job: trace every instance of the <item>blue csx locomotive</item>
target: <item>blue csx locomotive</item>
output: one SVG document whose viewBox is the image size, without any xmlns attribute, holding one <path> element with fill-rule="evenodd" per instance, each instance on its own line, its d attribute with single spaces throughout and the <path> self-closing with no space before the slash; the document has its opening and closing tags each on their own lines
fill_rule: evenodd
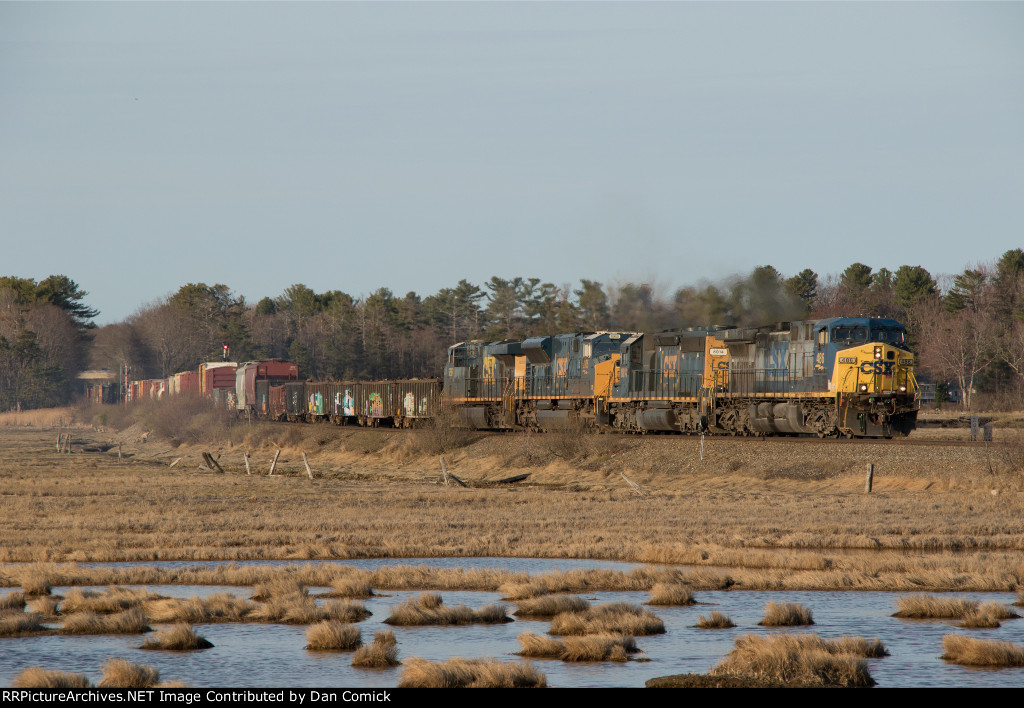
<svg viewBox="0 0 1024 708">
<path fill-rule="evenodd" d="M 514 341 L 459 343 L 449 348 L 443 383 L 444 400 L 457 408 L 464 423 L 479 429 L 552 428 L 574 424 L 595 425 L 623 431 L 706 432 L 743 435 L 815 433 L 819 436 L 884 437 L 907 434 L 914 429 L 921 398 L 914 374 L 915 356 L 907 350 L 905 327 L 892 319 L 843 317 L 813 321 L 783 322 L 761 327 L 710 327 L 652 333 L 618 332 L 576 333 Z"/>
</svg>

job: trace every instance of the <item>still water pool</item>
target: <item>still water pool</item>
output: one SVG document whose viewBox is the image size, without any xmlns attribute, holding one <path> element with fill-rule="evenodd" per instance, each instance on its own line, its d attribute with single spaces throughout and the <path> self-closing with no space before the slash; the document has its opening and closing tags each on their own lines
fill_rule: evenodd
<svg viewBox="0 0 1024 708">
<path fill-rule="evenodd" d="M 879 592 L 821 592 L 701 591 L 696 593 L 699 606 L 650 608 L 666 624 L 666 634 L 636 639 L 646 661 L 571 664 L 555 660 L 533 660 L 552 687 L 641 687 L 649 678 L 685 672 L 705 672 L 731 650 L 735 637 L 750 633 L 764 635 L 786 631 L 813 632 L 829 638 L 850 635 L 881 639 L 892 656 L 867 660 L 878 687 L 1024 687 L 1024 668 L 972 669 L 941 661 L 943 635 L 959 632 L 975 638 L 1005 640 L 1024 647 L 1024 619 L 1006 620 L 999 629 L 958 629 L 951 622 L 902 620 L 892 617 L 900 594 Z M 197 632 L 215 644 L 213 649 L 186 653 L 141 651 L 141 636 L 36 637 L 0 640 L 0 685 L 7 686 L 20 671 L 31 666 L 85 674 L 98 683 L 103 662 L 112 656 L 158 668 L 162 680 L 178 680 L 196 687 L 332 687 L 345 688 L 397 686 L 402 669 L 357 669 L 351 666 L 352 652 L 311 652 L 304 649 L 306 627 L 257 624 L 196 625 Z M 521 632 L 546 633 L 550 620 L 517 620 L 508 624 L 441 627 L 394 627 L 400 658 L 421 657 L 435 662 L 457 657 L 489 657 L 515 662 Z M 580 568 L 612 568 L 627 571 L 638 564 L 537 559 L 462 558 L 343 561 L 345 565 L 369 568 L 391 565 L 427 564 L 436 567 L 497 568 L 537 573 Z M 757 626 L 767 601 L 800 603 L 813 611 L 815 626 L 805 628 L 770 629 Z M 364 601 L 372 616 L 358 625 L 367 644 L 394 608 L 420 591 L 391 591 Z M 225 592 L 248 598 L 251 588 L 167 585 L 146 588 L 172 598 Z M 454 591 L 441 593 L 446 605 L 466 604 L 474 608 L 501 601 L 499 592 Z M 600 592 L 581 595 L 594 604 L 622 601 L 641 604 L 649 598 L 647 592 Z M 698 617 L 716 609 L 730 616 L 738 627 L 721 630 L 694 629 Z M 1016 598 L 1010 593 L 964 593 L 967 598 L 1011 604 Z M 145 563 L 162 566 L 202 564 L 190 563 Z"/>
</svg>

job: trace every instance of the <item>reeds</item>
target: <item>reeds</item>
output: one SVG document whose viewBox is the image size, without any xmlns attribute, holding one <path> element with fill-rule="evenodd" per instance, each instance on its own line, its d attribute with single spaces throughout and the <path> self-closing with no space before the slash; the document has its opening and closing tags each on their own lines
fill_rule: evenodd
<svg viewBox="0 0 1024 708">
<path fill-rule="evenodd" d="M 150 621 L 157 623 L 174 623 L 205 624 L 223 622 L 241 622 L 259 606 L 254 603 L 223 592 L 204 598 L 194 597 L 187 599 L 164 599 L 147 602 L 144 608 Z"/>
<path fill-rule="evenodd" d="M 506 613 L 506 606 L 494 604 L 475 610 L 463 605 L 448 607 L 444 605 L 440 593 L 422 593 L 417 596 L 394 608 L 385 623 L 397 626 L 456 625 L 479 623 L 488 624 L 503 623 L 513 621 Z"/>
<path fill-rule="evenodd" d="M 641 636 L 665 633 L 664 623 L 647 609 L 622 602 L 595 606 L 583 612 L 559 614 L 552 619 L 550 634 L 558 636 L 574 635 L 575 636 L 614 633 L 635 636 Z"/>
<path fill-rule="evenodd" d="M 330 596 L 347 598 L 362 599 L 372 597 L 374 593 L 370 583 L 361 577 L 349 576 L 334 579 L 330 584 L 331 589 Z"/>
<path fill-rule="evenodd" d="M 581 612 L 590 608 L 590 603 L 586 600 L 577 596 L 560 594 L 561 595 L 548 595 L 517 601 L 517 610 L 513 613 L 515 616 L 547 618 L 552 617 L 563 612 Z"/>
<path fill-rule="evenodd" d="M 731 618 L 719 611 L 715 610 L 708 616 L 699 616 L 697 625 L 695 627 L 703 629 L 714 629 L 733 628 L 735 625 Z"/>
<path fill-rule="evenodd" d="M 940 657 L 944 660 L 963 665 L 970 666 L 1003 667 L 1015 667 L 1024 666 L 1024 649 L 1010 642 L 994 640 L 980 640 L 957 634 L 950 634 L 943 637 L 943 644 L 944 654 Z"/>
<path fill-rule="evenodd" d="M 780 634 L 764 637 L 749 634 L 736 638 L 734 649 L 709 673 L 713 676 L 747 677 L 766 684 L 781 685 L 859 687 L 871 686 L 875 683 L 868 671 L 865 657 L 884 656 L 886 651 L 879 640 L 868 641 L 861 638 L 842 638 L 838 640 L 829 640 L 813 634 Z"/>
<path fill-rule="evenodd" d="M 367 609 L 364 603 L 353 600 L 346 599 L 337 601 L 330 601 L 326 603 L 324 609 L 327 618 L 334 621 L 349 623 L 361 621 L 371 616 L 372 613 Z"/>
<path fill-rule="evenodd" d="M 66 616 L 58 633 L 66 635 L 139 634 L 150 631 L 145 614 L 141 608 L 136 607 L 119 613 L 102 615 L 86 611 Z"/>
<path fill-rule="evenodd" d="M 399 681 L 399 688 L 503 688 L 546 687 L 546 677 L 534 669 L 531 664 L 514 662 L 505 663 L 492 659 L 472 659 L 454 658 L 442 663 L 433 663 L 420 658 L 413 658 L 408 660 Z"/>
<path fill-rule="evenodd" d="M 170 628 L 159 631 L 152 637 L 146 640 L 140 648 L 144 650 L 190 651 L 212 648 L 214 645 L 206 639 L 196 634 L 192 627 L 186 624 L 177 624 Z"/>
<path fill-rule="evenodd" d="M 811 610 L 797 603 L 782 603 L 768 602 L 764 609 L 764 616 L 758 624 L 764 626 L 805 626 L 814 624 L 813 617 Z"/>
<path fill-rule="evenodd" d="M 624 662 L 630 659 L 628 655 L 639 651 L 633 637 L 619 634 L 602 634 L 582 636 L 570 636 L 562 640 L 538 635 L 525 631 L 517 636 L 522 648 L 518 654 L 526 657 L 559 659 L 566 662 L 592 662 L 609 661 Z"/>
<path fill-rule="evenodd" d="M 342 622 L 328 620 L 310 626 L 306 631 L 305 635 L 307 643 L 305 647 L 308 650 L 353 651 L 362 645 L 360 629 L 354 625 Z"/>
<path fill-rule="evenodd" d="M 375 633 L 372 644 L 360 646 L 353 657 L 352 666 L 362 668 L 380 668 L 396 666 L 401 663 L 398 658 L 397 642 L 391 629 L 385 629 Z"/>
<path fill-rule="evenodd" d="M 132 663 L 122 658 L 111 658 L 103 663 L 103 675 L 98 687 L 105 688 L 127 688 L 136 689 L 154 687 L 159 681 L 159 671 L 152 667 Z"/>
<path fill-rule="evenodd" d="M 18 673 L 12 681 L 11 688 L 19 689 L 38 688 L 69 689 L 78 689 L 91 688 L 92 684 L 86 675 L 45 669 L 33 665 Z"/>
<path fill-rule="evenodd" d="M 47 618 L 57 618 L 59 611 L 60 599 L 52 596 L 39 596 L 27 602 L 25 607 L 31 612 Z"/>
<path fill-rule="evenodd" d="M 667 583 L 656 583 L 650 591 L 650 599 L 644 604 L 658 606 L 686 606 L 696 604 L 693 593 L 690 587 L 681 584 Z"/>
</svg>

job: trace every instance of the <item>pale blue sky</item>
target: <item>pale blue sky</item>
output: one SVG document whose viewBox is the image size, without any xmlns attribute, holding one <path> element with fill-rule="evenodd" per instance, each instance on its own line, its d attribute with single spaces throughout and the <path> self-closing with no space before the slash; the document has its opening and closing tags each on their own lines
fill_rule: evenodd
<svg viewBox="0 0 1024 708">
<path fill-rule="evenodd" d="M 481 285 L 493 275 L 535 277 L 558 283 L 654 280 L 665 292 L 770 263 L 788 276 L 808 266 L 824 276 L 859 260 L 877 268 L 921 264 L 934 274 L 953 273 L 1024 243 L 1024 3 L 0 3 L 0 275 L 68 274 L 87 290 L 102 323 L 113 322 L 187 282 L 223 282 L 252 302 L 296 283 L 363 296 L 380 287 L 427 296 L 464 278 Z"/>
</svg>

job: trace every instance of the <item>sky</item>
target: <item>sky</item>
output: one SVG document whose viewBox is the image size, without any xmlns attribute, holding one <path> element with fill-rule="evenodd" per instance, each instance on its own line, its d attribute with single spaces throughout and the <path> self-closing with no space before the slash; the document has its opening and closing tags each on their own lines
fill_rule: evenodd
<svg viewBox="0 0 1024 708">
<path fill-rule="evenodd" d="M 1024 3 L 528 2 L 229 2 L 0 2 L 0 274 L 36 278 L 65 273 L 86 290 L 99 324 L 118 322 L 190 282 L 223 283 L 252 303 L 297 283 L 363 297 L 382 287 L 426 297 L 463 279 L 481 286 L 492 277 L 535 277 L 554 284 L 651 282 L 667 297 L 678 287 L 719 280 L 769 263 L 788 276 L 810 267 L 824 277 L 859 261 L 876 268 L 922 265 L 935 275 L 957 273 L 1024 243 Z"/>
</svg>

